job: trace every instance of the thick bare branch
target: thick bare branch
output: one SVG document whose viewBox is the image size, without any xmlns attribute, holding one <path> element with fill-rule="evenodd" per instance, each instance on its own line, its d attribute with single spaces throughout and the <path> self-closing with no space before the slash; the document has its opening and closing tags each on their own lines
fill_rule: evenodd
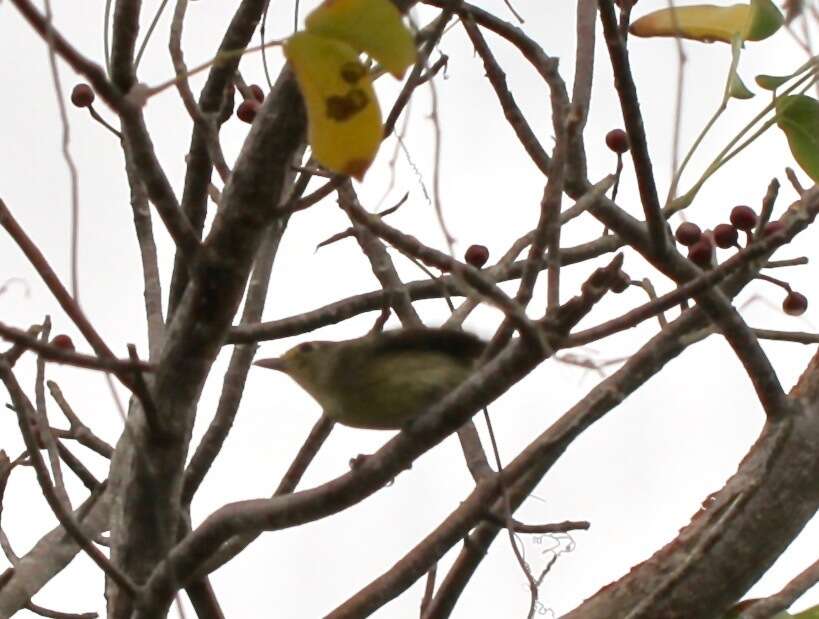
<svg viewBox="0 0 819 619">
<path fill-rule="evenodd" d="M 111 465 L 123 474 L 122 492 L 115 506 L 114 517 L 118 525 L 112 532 L 112 556 L 134 581 L 143 582 L 176 542 L 185 456 L 201 389 L 239 305 L 251 267 L 265 229 L 273 223 L 274 208 L 288 192 L 285 182 L 290 176 L 290 167 L 300 159 L 304 143 L 305 121 L 300 94 L 290 72 L 284 71 L 276 88 L 267 98 L 253 126 L 222 195 L 221 207 L 190 275 L 190 280 L 168 327 L 167 339 L 157 364 L 153 390 L 164 441 L 153 441 L 145 431 L 144 419 L 140 414 L 129 421 L 130 435 L 123 440 L 138 442 L 117 450 Z M 150 463 L 151 469 L 136 464 L 136 457 Z M 157 612 L 149 606 L 142 612 Z"/>
</svg>

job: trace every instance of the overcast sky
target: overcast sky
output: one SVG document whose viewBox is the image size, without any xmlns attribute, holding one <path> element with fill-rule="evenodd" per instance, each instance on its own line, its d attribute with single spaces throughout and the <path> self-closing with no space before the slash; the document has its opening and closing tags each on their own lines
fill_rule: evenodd
<svg viewBox="0 0 819 619">
<path fill-rule="evenodd" d="M 561 615 L 667 543 L 734 471 L 762 427 L 764 416 L 742 367 L 721 338 L 715 336 L 692 347 L 576 441 L 517 514 L 528 523 L 589 519 L 592 529 L 561 540 L 522 538 L 527 558 L 535 571 L 544 567 L 554 546 L 564 551 L 541 588 L 542 604 Z M 266 535 L 212 577 L 227 617 L 318 618 L 390 567 L 464 499 L 473 485 L 455 437 L 451 437 L 418 460 L 389 487 L 341 514 L 297 528 Z M 515 140 L 462 29 L 456 25 L 440 44 L 450 64 L 436 85 L 443 144 L 442 203 L 459 255 L 471 243 L 486 244 L 494 259 L 536 222 L 544 181 Z M 45 46 L 7 2 L 0 7 L 0 72 L 5 94 L 0 101 L 0 138 L 4 147 L 0 194 L 65 282 L 69 282 L 70 197 L 68 175 L 60 153 L 61 129 Z M 79 168 L 81 216 L 80 303 L 113 350 L 123 354 L 129 341 L 146 353 L 141 277 L 123 162 L 116 140 L 83 111 L 69 106 L 71 150 Z M 196 522 L 226 502 L 269 495 L 319 414 L 318 406 L 283 376 L 254 369 L 233 432 L 193 505 Z M 378 286 L 368 264 L 350 239 L 314 252 L 315 245 L 348 225 L 331 199 L 292 218 L 277 258 L 265 318 L 283 318 Z M 389 206 L 409 191 L 409 201 L 389 221 L 443 250 L 443 237 L 425 192 L 431 189 L 433 148 L 429 90 L 421 89 L 413 100 L 404 152 L 398 155 L 395 186 L 385 198 L 395 140 L 387 140 L 359 192 L 365 207 Z M 492 406 L 491 413 L 503 458 L 507 461 L 594 386 L 600 377 L 587 369 L 549 360 Z M 705 228 L 726 220 L 733 204 L 758 205 L 773 174 L 784 181 L 775 217 L 796 197 L 782 173 L 792 162 L 782 135 L 771 130 L 708 183 L 687 216 Z M 630 50 L 660 193 L 665 196 L 669 177 L 677 55 L 673 40 L 631 40 Z M 527 586 L 504 536 L 500 536 L 463 596 L 454 617 L 520 617 L 528 607 Z M 55 333 L 68 333 L 85 353 L 89 349 L 15 246 L 3 236 L 0 246 L 4 277 L 15 278 L 0 296 L 2 322 L 25 328 L 51 314 Z M 726 45 L 688 44 L 682 145 L 686 148 L 719 103 L 731 53 Z M 84 421 L 112 444 L 123 427 L 100 374 L 51 365 L 49 371 Z M 37 489 L 32 470 L 14 472 L 4 503 L 3 526 L 20 555 L 56 522 Z M 602 137 L 621 122 L 605 47 L 598 44 L 592 107 L 585 135 L 591 180 L 613 172 L 614 159 Z M 151 99 L 145 114 L 162 164 L 180 194 L 191 123 L 174 91 Z M 523 28 L 560 62 L 560 72 L 571 85 L 574 50 L 574 3 L 518 1 L 516 7 L 526 20 Z M 547 88 L 516 50 L 487 34 L 515 96 L 546 148 L 553 145 Z M 67 612 L 103 611 L 102 577 L 81 555 L 34 598 L 36 602 Z M 302 483 L 304 489 L 344 473 L 352 456 L 377 450 L 392 434 L 337 427 Z M 234 3 L 200 0 L 190 4 L 183 42 L 189 67 L 212 56 Z M 103 63 L 102 2 L 81 0 L 54 6 L 56 26 L 88 56 Z M 813 307 L 800 319 L 781 314 L 782 291 L 757 281 L 736 300 L 751 326 L 812 331 L 816 321 Z M 750 86 L 756 73 L 787 74 L 804 61 L 804 54 L 784 30 L 765 42 L 747 45 L 739 70 Z M 815 560 L 819 528 L 813 521 L 751 594 L 770 594 Z M 714 154 L 768 101 L 761 91 L 754 100 L 733 103 L 690 167 L 685 190 Z M 654 320 L 593 347 L 571 352 L 601 361 L 630 355 L 658 329 Z M 173 75 L 167 45 L 170 11 L 163 16 L 138 73 L 151 86 Z M 276 355 L 303 339 L 344 339 L 366 333 L 375 318 L 374 313 L 307 335 L 261 345 L 262 356 Z M 789 389 L 813 353 L 813 346 L 764 343 L 784 386 Z M 216 405 L 227 348 L 204 391 L 194 440 L 201 435 Z M 374 615 L 386 618 L 417 616 L 422 581 Z M 609 300 L 583 325 L 592 325 L 646 300 L 637 288 Z M 816 296 L 815 269 L 810 265 L 776 273 L 813 300 Z M 581 218 L 564 229 L 564 246 L 591 240 L 602 232 L 600 224 Z M 249 128 L 233 117 L 221 132 L 226 157 L 232 163 Z M 292 3 L 272 3 L 269 36 L 285 36 L 292 28 Z M 618 201 L 632 214 L 641 214 L 630 161 L 627 157 Z M 15 457 L 21 449 L 13 414 L 0 415 L 0 446 Z M 628 252 L 624 269 L 635 279 L 649 276 L 660 291 L 669 290 L 669 282 Z M 468 320 L 466 328 L 487 338 L 501 315 L 483 308 Z M 576 293 L 592 264 L 564 269 L 562 300 Z M 158 219 L 156 225 L 165 292 L 172 263 L 171 246 Z M 448 312 L 442 300 L 417 305 L 428 325 L 441 324 Z M 245 58 L 241 68 L 248 82 L 264 83 L 258 54 Z M 812 256 L 815 245 L 803 238 L 779 252 L 781 257 Z M 385 108 L 390 106 L 397 87 L 388 77 L 377 84 Z M 405 281 L 425 277 L 415 266 L 394 255 Z M 19 364 L 21 382 L 33 386 L 33 355 Z M 61 63 L 62 97 L 78 80 Z M 494 0 L 482 6 L 511 21 L 503 2 Z M 666 2 L 642 0 L 634 11 L 638 16 Z M 90 456 L 95 473 L 104 478 L 107 464 Z M 808 593 L 795 608 L 819 602 L 819 594 Z M 279 49 L 268 52 L 275 72 L 282 62 Z M 533 309 L 540 311 L 546 293 L 539 287 Z M 145 2 L 144 24 L 159 2 Z M 459 547 L 438 566 L 443 575 Z M 69 475 L 77 500 L 85 494 Z M 415 14 L 425 24 L 430 12 Z"/>
</svg>

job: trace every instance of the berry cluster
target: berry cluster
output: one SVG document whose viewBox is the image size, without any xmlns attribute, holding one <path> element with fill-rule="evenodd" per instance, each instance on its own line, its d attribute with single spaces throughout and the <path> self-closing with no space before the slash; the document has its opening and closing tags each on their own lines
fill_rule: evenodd
<svg viewBox="0 0 819 619">
<path fill-rule="evenodd" d="M 729 218 L 730 223 L 720 223 L 711 230 L 702 231 L 696 223 L 688 222 L 681 223 L 675 233 L 676 240 L 682 245 L 688 247 L 688 258 L 700 267 L 707 270 L 715 265 L 715 248 L 726 249 L 739 248 L 739 232 L 745 232 L 747 243 L 751 243 L 760 220 L 757 214 L 750 206 L 738 205 L 732 209 Z M 807 298 L 799 292 L 793 291 L 787 283 L 773 278 L 765 277 L 766 280 L 777 284 L 788 292 L 782 304 L 783 312 L 797 317 L 806 311 L 808 303 Z M 766 237 L 781 231 L 785 225 L 778 221 L 766 222 L 759 233 L 761 237 Z"/>
</svg>

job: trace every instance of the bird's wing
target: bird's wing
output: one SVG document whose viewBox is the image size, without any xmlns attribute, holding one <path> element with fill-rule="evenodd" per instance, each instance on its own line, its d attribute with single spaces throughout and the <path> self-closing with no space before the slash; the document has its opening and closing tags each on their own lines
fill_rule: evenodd
<svg viewBox="0 0 819 619">
<path fill-rule="evenodd" d="M 379 379 L 383 372 L 393 371 L 395 361 L 402 353 L 415 351 L 441 354 L 456 360 L 465 367 L 471 367 L 485 350 L 487 344 L 475 335 L 454 329 L 428 328 L 405 328 L 363 337 L 349 343 L 339 351 L 338 361 L 333 368 L 333 380 L 343 384 L 364 388 L 364 383 Z"/>
<path fill-rule="evenodd" d="M 389 354 L 397 352 L 416 350 L 431 352 L 437 352 L 470 362 L 477 360 L 485 350 L 487 344 L 475 335 L 457 329 L 411 328 L 387 331 L 374 338 L 368 338 L 374 355 Z"/>
</svg>

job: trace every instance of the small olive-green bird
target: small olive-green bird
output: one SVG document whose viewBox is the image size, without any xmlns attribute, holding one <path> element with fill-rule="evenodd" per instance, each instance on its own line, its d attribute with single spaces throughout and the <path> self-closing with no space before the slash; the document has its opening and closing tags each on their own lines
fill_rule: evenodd
<svg viewBox="0 0 819 619">
<path fill-rule="evenodd" d="M 285 372 L 319 403 L 329 417 L 342 424 L 358 428 L 375 429 L 399 429 L 412 419 L 422 413 L 465 380 L 475 368 L 476 362 L 485 349 L 486 343 L 474 335 L 459 330 L 438 328 L 410 328 L 378 333 L 347 341 L 316 341 L 299 344 L 280 357 L 257 360 L 254 365 Z"/>
</svg>

